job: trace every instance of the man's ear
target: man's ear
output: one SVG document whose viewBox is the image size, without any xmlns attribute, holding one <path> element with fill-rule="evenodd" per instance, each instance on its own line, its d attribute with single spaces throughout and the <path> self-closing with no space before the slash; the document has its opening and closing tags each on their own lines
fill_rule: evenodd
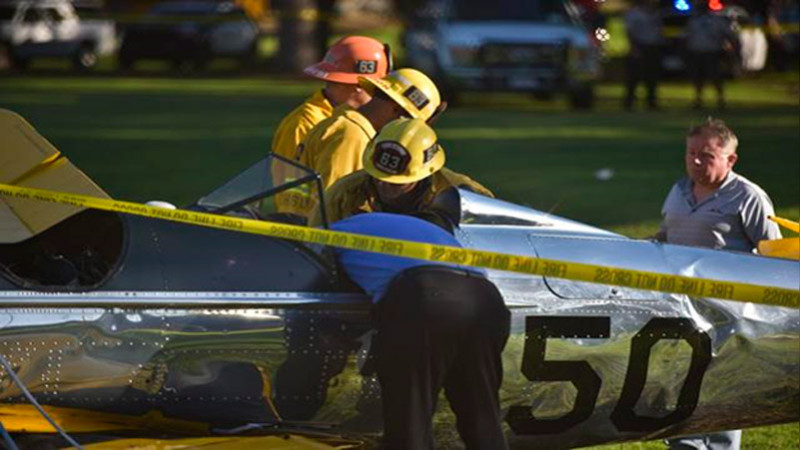
<svg viewBox="0 0 800 450">
<path fill-rule="evenodd" d="M 732 166 L 737 162 L 738 158 L 738 154 L 735 152 L 733 152 L 727 156 L 730 167 L 734 167 Z"/>
</svg>

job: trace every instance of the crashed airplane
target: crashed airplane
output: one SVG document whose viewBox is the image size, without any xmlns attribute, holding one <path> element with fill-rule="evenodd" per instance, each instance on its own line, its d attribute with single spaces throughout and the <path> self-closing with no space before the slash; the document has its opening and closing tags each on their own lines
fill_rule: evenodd
<svg viewBox="0 0 800 450">
<path fill-rule="evenodd" d="M 123 437 L 252 439 L 288 435 L 336 446 L 374 440 L 381 432 L 380 392 L 372 366 L 369 300 L 339 273 L 325 248 L 277 238 L 214 229 L 125 214 L 0 196 L 0 355 L 12 370 L 0 369 L 0 423 L 15 437 L 55 432 L 30 403 L 28 392 L 63 430 L 85 446 Z M 800 312 L 793 308 L 698 297 L 594 283 L 490 270 L 489 278 L 499 287 L 512 314 L 512 334 L 503 356 L 505 372 L 500 395 L 511 447 L 565 448 L 790 422 L 800 420 Z M 454 233 L 464 247 L 529 256 L 797 290 L 800 285 L 800 263 L 796 260 L 677 246 L 629 238 L 587 225 L 470 192 L 453 191 L 447 203 L 448 213 L 458 224 Z M 18 115 L 0 110 L 4 148 L 0 153 L 1 183 L 103 197 L 109 197 Z M 301 166 L 269 155 L 195 203 L 189 209 L 261 219 L 281 218 L 271 212 L 276 194 L 305 186 L 317 190 L 317 177 Z M 442 406 L 439 422 L 453 421 Z M 51 435 L 53 445 L 66 445 L 59 436 Z"/>
</svg>

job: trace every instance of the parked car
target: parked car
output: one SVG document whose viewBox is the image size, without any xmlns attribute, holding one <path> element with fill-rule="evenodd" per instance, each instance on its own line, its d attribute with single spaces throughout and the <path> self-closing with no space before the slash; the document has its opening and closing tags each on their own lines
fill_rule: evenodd
<svg viewBox="0 0 800 450">
<path fill-rule="evenodd" d="M 0 46 L 13 65 L 19 68 L 25 68 L 32 59 L 40 57 L 65 57 L 70 59 L 76 68 L 85 69 L 95 65 L 99 55 L 113 54 L 117 42 L 114 22 L 107 20 L 83 20 L 79 18 L 72 4 L 68 0 L 0 1 Z"/>
<path fill-rule="evenodd" d="M 490 2 L 479 0 L 430 0 L 417 13 L 407 26 L 404 39 L 410 64 L 427 73 L 432 74 L 451 101 L 460 91 L 471 90 L 531 92 L 540 97 L 549 97 L 558 93 L 566 93 L 574 107 L 591 107 L 594 99 L 594 84 L 600 75 L 600 50 L 593 31 L 581 22 L 580 11 L 571 1 L 494 0 Z"/>
<path fill-rule="evenodd" d="M 258 27 L 248 18 L 243 10 L 231 2 L 193 1 L 170 1 L 155 4 L 139 22 L 126 26 L 119 54 L 120 69 L 130 69 L 138 60 L 145 59 L 167 60 L 182 68 L 188 65 L 201 70 L 214 58 L 220 56 L 238 58 L 242 64 L 251 64 L 256 56 L 259 34 Z"/>
</svg>

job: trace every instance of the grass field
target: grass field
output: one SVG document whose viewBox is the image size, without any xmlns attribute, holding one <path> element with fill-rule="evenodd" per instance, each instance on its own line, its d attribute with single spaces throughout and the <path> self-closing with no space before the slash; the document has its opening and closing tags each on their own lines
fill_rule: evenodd
<svg viewBox="0 0 800 450">
<path fill-rule="evenodd" d="M 65 78 L 3 78 L 0 82 L 0 105 L 20 113 L 112 195 L 133 200 L 160 198 L 185 205 L 268 151 L 272 131 L 282 115 L 298 103 L 315 85 L 306 83 L 263 79 Z M 647 235 L 658 220 L 661 203 L 672 182 L 682 174 L 683 135 L 689 125 L 717 112 L 689 111 L 690 91 L 684 86 L 673 84 L 662 87 L 664 112 L 622 112 L 618 106 L 622 88 L 614 84 L 599 87 L 599 107 L 593 112 L 570 112 L 563 101 L 540 104 L 522 95 L 467 95 L 466 104 L 445 114 L 437 128 L 448 155 L 448 167 L 467 173 L 493 189 L 501 198 L 636 236 Z M 780 213 L 795 218 L 800 215 L 798 189 L 798 78 L 797 74 L 736 82 L 729 87 L 729 110 L 717 115 L 727 120 L 740 136 L 738 171 L 762 186 L 770 194 Z M 597 179 L 594 172 L 603 169 L 613 170 L 613 177 L 605 182 Z"/>
<path fill-rule="evenodd" d="M 498 197 L 637 237 L 651 235 L 657 228 L 661 203 L 672 183 L 683 174 L 683 135 L 689 126 L 713 114 L 726 120 L 740 137 L 738 172 L 759 184 L 771 195 L 779 214 L 797 220 L 800 214 L 800 79 L 797 72 L 736 81 L 729 85 L 729 109 L 723 112 L 690 110 L 691 90 L 682 83 L 666 84 L 661 88 L 663 111 L 624 112 L 620 109 L 621 85 L 600 85 L 598 106 L 594 111 L 572 112 L 563 100 L 543 104 L 523 95 L 466 94 L 463 106 L 448 111 L 437 126 L 451 168 L 470 175 L 495 191 Z M 186 205 L 268 152 L 272 133 L 280 118 L 314 89 L 314 83 L 262 78 L 124 78 L 112 76 L 70 78 L 53 71 L 33 77 L 0 77 L 0 106 L 20 113 L 65 154 L 114 197 L 136 201 L 159 199 Z M 746 431 L 744 449 L 800 448 L 800 428 L 798 423 Z M 664 448 L 660 442 L 607 446 L 602 448 Z M 596 171 L 614 174 L 607 181 L 596 178 Z"/>
</svg>

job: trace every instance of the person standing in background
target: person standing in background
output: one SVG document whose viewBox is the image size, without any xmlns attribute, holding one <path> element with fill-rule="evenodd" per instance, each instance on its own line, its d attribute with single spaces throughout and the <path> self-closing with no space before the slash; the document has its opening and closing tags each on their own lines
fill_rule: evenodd
<svg viewBox="0 0 800 450">
<path fill-rule="evenodd" d="M 703 107 L 702 91 L 706 82 L 710 81 L 714 84 L 717 94 L 717 105 L 719 109 L 724 109 L 726 105 L 725 101 L 722 68 L 725 51 L 731 51 L 738 55 L 740 46 L 738 36 L 733 30 L 728 20 L 721 16 L 712 13 L 706 2 L 700 2 L 695 9 L 697 13 L 689 19 L 686 25 L 687 47 L 689 60 L 688 64 L 695 88 L 695 96 L 693 108 L 698 109 Z"/>
<path fill-rule="evenodd" d="M 626 63 L 626 96 L 624 102 L 624 106 L 626 110 L 632 109 L 636 96 L 636 90 L 640 82 L 644 83 L 647 90 L 647 108 L 652 109 L 658 109 L 657 88 L 660 75 L 661 61 L 662 29 L 661 19 L 651 0 L 638 0 L 626 14 L 624 18 L 630 48 Z"/>
</svg>

